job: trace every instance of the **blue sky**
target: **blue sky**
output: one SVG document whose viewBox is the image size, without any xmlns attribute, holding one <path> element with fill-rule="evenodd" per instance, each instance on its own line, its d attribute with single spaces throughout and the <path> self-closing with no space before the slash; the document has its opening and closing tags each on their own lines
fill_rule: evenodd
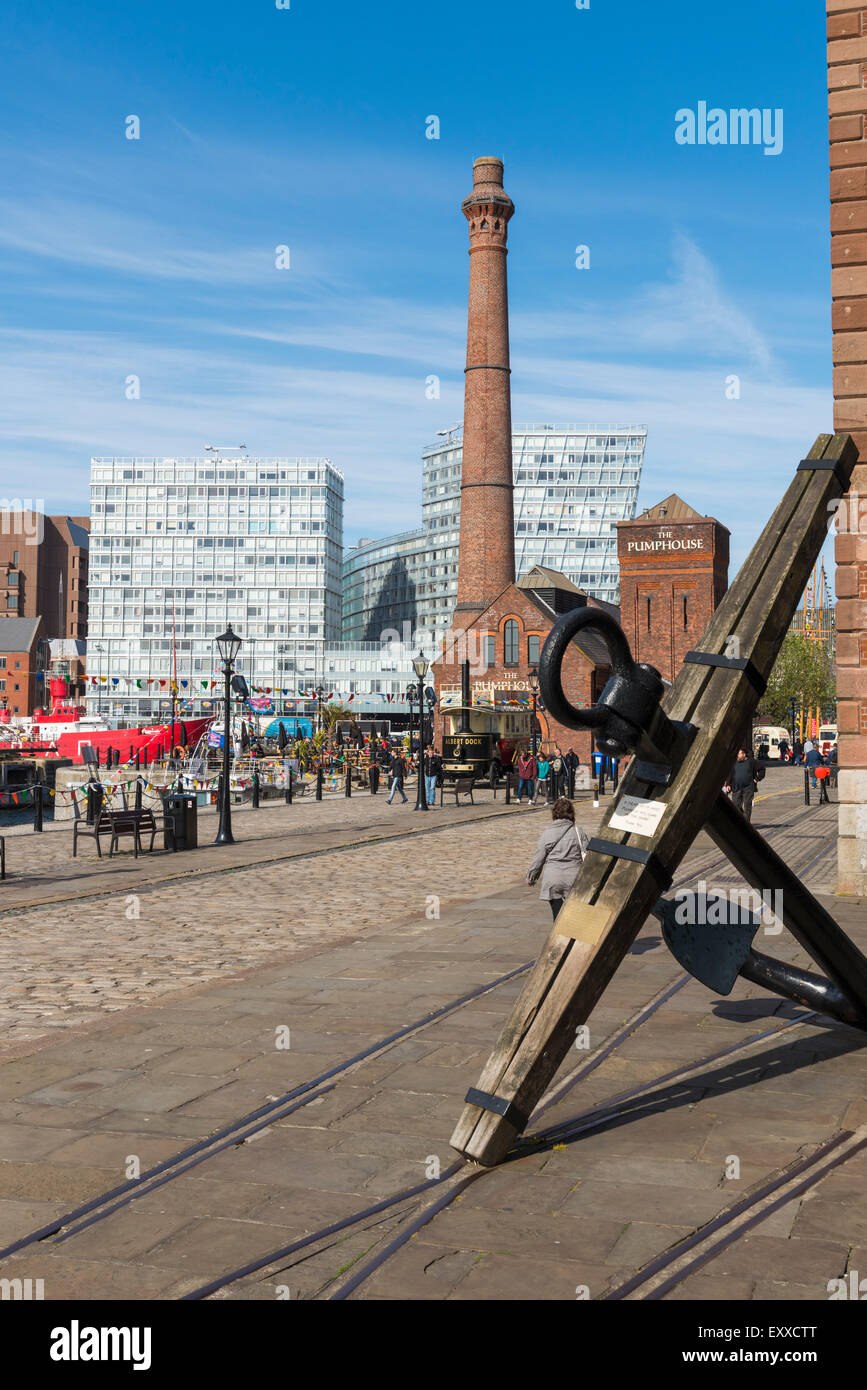
<svg viewBox="0 0 867 1390">
<path fill-rule="evenodd" d="M 674 491 L 733 530 L 733 560 L 740 562 L 815 434 L 832 428 L 826 90 L 823 7 L 732 0 L 724 7 L 592 0 L 585 11 L 569 0 L 406 3 L 294 0 L 282 11 L 270 0 L 125 6 L 92 0 L 85 7 L 6 5 L 0 93 L 0 442 L 5 496 L 43 497 L 47 510 L 87 511 L 90 454 L 199 454 L 206 443 L 246 443 L 252 453 L 328 455 L 346 476 L 345 540 L 408 528 L 420 519 L 420 449 L 462 416 L 468 258 L 461 199 L 470 191 L 472 158 L 493 153 L 505 158 L 505 185 L 516 204 L 509 254 L 514 421 L 646 423 L 649 434 L 640 506 Z M 675 111 L 698 105 L 783 109 L 784 146 L 774 157 L 753 146 L 678 146 Z M 126 400 L 123 383 L 132 373 L 141 379 L 141 399 Z M 590 269 L 575 269 L 576 245 L 590 246 Z M 141 139 L 125 139 L 127 116 L 140 117 Z M 440 117 L 440 140 L 424 138 L 428 115 Z M 290 270 L 275 268 L 277 246 L 290 246 Z M 440 377 L 440 400 L 425 399 L 427 376 Z M 740 400 L 725 398 L 728 376 L 740 377 Z"/>
</svg>

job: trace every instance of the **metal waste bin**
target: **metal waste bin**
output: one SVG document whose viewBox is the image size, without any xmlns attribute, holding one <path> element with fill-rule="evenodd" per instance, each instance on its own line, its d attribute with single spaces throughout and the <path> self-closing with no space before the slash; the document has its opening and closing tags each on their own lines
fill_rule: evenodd
<svg viewBox="0 0 867 1390">
<path fill-rule="evenodd" d="M 195 792 L 187 793 L 172 792 L 163 796 L 164 822 L 164 846 L 166 850 L 177 851 L 189 850 L 197 847 L 197 798 Z"/>
</svg>

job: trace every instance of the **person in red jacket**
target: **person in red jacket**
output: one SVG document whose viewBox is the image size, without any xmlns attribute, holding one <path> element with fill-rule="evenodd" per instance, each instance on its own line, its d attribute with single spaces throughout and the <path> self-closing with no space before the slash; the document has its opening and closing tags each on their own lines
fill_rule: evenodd
<svg viewBox="0 0 867 1390">
<path fill-rule="evenodd" d="M 518 782 L 516 799 L 519 804 L 522 800 L 525 788 L 528 796 L 528 804 L 533 806 L 535 781 L 538 774 L 537 761 L 530 752 L 525 752 L 519 756 L 517 763 Z"/>
</svg>

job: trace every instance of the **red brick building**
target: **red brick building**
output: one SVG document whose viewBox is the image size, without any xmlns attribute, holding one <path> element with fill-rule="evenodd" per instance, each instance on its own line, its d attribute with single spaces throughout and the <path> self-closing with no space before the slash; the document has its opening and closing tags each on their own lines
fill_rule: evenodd
<svg viewBox="0 0 867 1390">
<path fill-rule="evenodd" d="M 566 576 L 538 565 L 516 583 L 509 584 L 466 630 L 447 646 L 442 661 L 436 664 L 436 683 L 439 699 L 460 693 L 462 659 L 470 660 L 470 690 L 473 703 L 507 703 L 511 697 L 530 699 L 530 671 L 538 665 L 540 650 L 552 626 L 563 612 L 589 605 L 617 617 L 617 608 L 583 594 Z M 573 642 L 562 664 L 562 681 L 566 695 L 575 706 L 586 707 L 594 703 L 610 675 L 606 645 L 596 633 L 586 632 Z M 537 738 L 541 750 L 550 752 L 558 744 L 564 753 L 572 747 L 585 765 L 589 762 L 592 735 L 557 724 L 542 707 L 537 709 Z M 438 711 L 435 722 L 435 742 L 441 747 L 442 717 Z"/>
<path fill-rule="evenodd" d="M 36 677 L 42 672 L 47 653 L 42 620 L 38 617 L 32 618 L 0 616 L 0 709 L 8 709 L 11 715 L 26 716 L 31 714 L 34 708 L 43 704 L 43 682 Z"/>
<path fill-rule="evenodd" d="M 0 618 L 42 618 L 44 634 L 50 638 L 74 639 L 83 644 L 87 634 L 87 612 L 89 533 L 90 519 L 86 517 L 48 516 L 32 511 L 0 511 Z M 72 695 L 84 695 L 84 660 L 74 656 L 68 663 Z"/>
<path fill-rule="evenodd" d="M 713 518 L 701 515 L 674 493 L 633 520 L 617 523 L 621 597 L 620 621 L 635 660 L 652 664 L 668 682 L 673 680 L 680 669 L 685 652 L 695 647 L 728 586 L 729 531 Z"/>
<path fill-rule="evenodd" d="M 867 896 L 867 605 L 867 461 L 867 374 L 867 142 L 864 125 L 867 114 L 867 6 L 847 0 L 827 0 L 827 48 L 829 97 L 831 272 L 833 349 L 834 429 L 851 433 L 862 460 L 854 470 L 848 502 L 839 513 L 836 543 L 836 629 L 839 818 L 838 892 Z"/>
</svg>

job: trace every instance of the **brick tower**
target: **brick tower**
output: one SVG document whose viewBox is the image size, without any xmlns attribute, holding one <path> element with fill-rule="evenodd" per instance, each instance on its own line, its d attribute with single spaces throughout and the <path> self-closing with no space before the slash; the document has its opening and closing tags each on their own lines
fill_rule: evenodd
<svg viewBox="0 0 867 1390">
<path fill-rule="evenodd" d="M 503 162 L 492 156 L 473 161 L 474 191 L 461 204 L 469 224 L 470 268 L 461 497 L 459 562 L 455 627 L 466 628 L 515 577 L 511 419 L 506 255 L 507 227 L 515 208 L 502 186 Z"/>
<path fill-rule="evenodd" d="M 729 531 L 714 518 L 701 515 L 674 493 L 632 521 L 617 522 L 617 532 L 621 595 L 620 621 L 636 661 L 648 662 L 657 668 L 665 679 L 673 681 L 680 669 L 685 653 L 699 645 L 699 639 L 726 591 L 729 557 Z"/>
</svg>

